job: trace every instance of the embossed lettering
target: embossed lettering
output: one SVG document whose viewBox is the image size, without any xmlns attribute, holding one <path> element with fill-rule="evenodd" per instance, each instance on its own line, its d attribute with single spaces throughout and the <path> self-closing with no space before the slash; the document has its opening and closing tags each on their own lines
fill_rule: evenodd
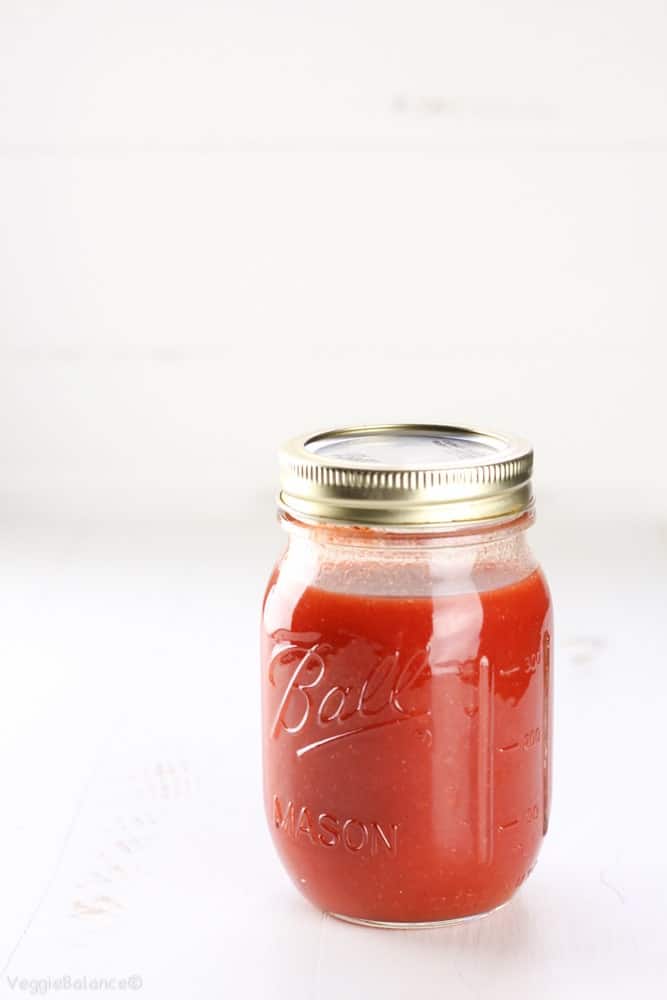
<svg viewBox="0 0 667 1000">
<path fill-rule="evenodd" d="M 321 813 L 318 818 L 318 822 L 320 830 L 319 840 L 323 847 L 335 847 L 339 844 L 340 834 L 339 821 L 328 813 Z"/>
<path fill-rule="evenodd" d="M 333 812 L 320 812 L 315 819 L 315 811 L 304 805 L 298 806 L 290 799 L 284 807 L 278 795 L 273 795 L 273 815 L 275 829 L 297 842 L 307 842 L 326 849 L 341 849 L 353 855 L 397 857 L 398 847 L 398 824 L 364 820 L 354 817 L 339 819 Z"/>
<path fill-rule="evenodd" d="M 296 828 L 296 836 L 305 835 L 312 843 L 316 843 L 316 839 L 313 827 L 313 821 L 310 813 L 306 806 L 302 806 Z"/>
<path fill-rule="evenodd" d="M 368 716 L 376 715 L 384 710 L 391 701 L 393 694 L 392 675 L 398 661 L 398 653 L 396 652 L 379 661 L 371 670 L 361 687 L 357 710 L 361 715 Z"/>
<path fill-rule="evenodd" d="M 352 853 L 356 853 L 364 849 L 368 843 L 368 830 L 364 824 L 357 820 L 353 819 L 347 819 L 343 825 L 342 835 L 344 847 Z"/>
<path fill-rule="evenodd" d="M 294 734 L 300 732 L 305 725 L 310 715 L 312 704 L 308 691 L 317 686 L 324 675 L 325 669 L 324 662 L 316 646 L 304 652 L 300 650 L 302 654 L 292 674 L 279 704 L 272 729 L 274 737 L 281 730 L 287 733 Z M 300 702 L 301 710 L 301 715 L 297 722 L 290 725 L 285 719 L 293 701 Z M 274 666 L 277 660 L 295 651 L 295 647 L 289 647 L 280 649 L 278 656 L 274 656 L 271 662 L 270 679 L 274 684 Z M 309 672 L 312 676 L 308 679 Z"/>
<path fill-rule="evenodd" d="M 350 688 L 343 688 L 339 686 L 335 686 L 326 693 L 321 702 L 318 712 L 318 718 L 321 723 L 328 723 L 341 716 L 342 711 L 345 705 L 346 698 L 350 691 Z"/>
<path fill-rule="evenodd" d="M 325 745 L 378 728 L 429 715 L 428 702 L 420 706 L 413 696 L 430 674 L 428 651 L 419 650 L 403 661 L 397 650 L 372 663 L 366 678 L 354 687 L 338 684 L 326 685 L 326 654 L 331 648 L 317 643 L 307 649 L 288 643 L 281 643 L 276 648 L 269 664 L 269 680 L 272 686 L 284 684 L 271 729 L 272 738 L 277 738 L 283 734 L 293 736 L 304 733 L 311 720 L 316 720 L 319 727 L 325 730 L 330 727 L 330 733 L 296 748 L 297 757 Z M 279 669 L 287 678 L 283 681 L 278 679 Z"/>
<path fill-rule="evenodd" d="M 428 668 L 428 658 L 425 651 L 419 651 L 410 658 L 399 672 L 392 695 L 393 706 L 398 711 L 407 715 L 415 713 L 404 706 L 401 700 L 418 685 L 419 680 L 424 676 Z"/>
<path fill-rule="evenodd" d="M 374 856 L 378 854 L 381 850 L 385 851 L 395 858 L 398 846 L 398 824 L 391 824 L 391 834 L 386 833 L 384 829 L 377 823 L 372 823 L 370 827 L 370 853 Z"/>
<path fill-rule="evenodd" d="M 292 802 L 288 802 L 287 809 L 283 814 L 280 801 L 277 795 L 273 798 L 274 822 L 275 826 L 291 835 L 294 835 L 294 806 Z"/>
</svg>

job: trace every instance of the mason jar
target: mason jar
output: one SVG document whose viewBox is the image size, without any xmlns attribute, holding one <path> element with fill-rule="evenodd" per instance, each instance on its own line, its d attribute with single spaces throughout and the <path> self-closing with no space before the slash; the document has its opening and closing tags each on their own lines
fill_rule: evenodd
<svg viewBox="0 0 667 1000">
<path fill-rule="evenodd" d="M 533 869 L 549 821 L 552 723 L 552 613 L 548 586 L 527 539 L 534 516 L 531 447 L 516 437 L 464 427 L 398 424 L 327 431 L 291 441 L 281 452 L 280 520 L 288 542 L 268 581 L 262 616 L 263 761 L 266 816 L 277 852 L 297 888 L 318 908 L 348 921 L 392 927 L 427 926 L 486 914 L 507 902 Z"/>
</svg>

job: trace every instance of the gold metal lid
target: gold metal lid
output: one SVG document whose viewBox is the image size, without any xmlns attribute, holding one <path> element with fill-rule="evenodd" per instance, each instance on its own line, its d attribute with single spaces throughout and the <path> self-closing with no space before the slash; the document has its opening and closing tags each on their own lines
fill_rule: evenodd
<svg viewBox="0 0 667 1000">
<path fill-rule="evenodd" d="M 405 528 L 433 528 L 511 517 L 531 508 L 533 500 L 531 477 L 533 456 L 530 444 L 514 436 L 467 427 L 420 424 L 391 424 L 349 427 L 316 433 L 291 440 L 280 450 L 281 476 L 280 509 L 301 520 Z"/>
</svg>

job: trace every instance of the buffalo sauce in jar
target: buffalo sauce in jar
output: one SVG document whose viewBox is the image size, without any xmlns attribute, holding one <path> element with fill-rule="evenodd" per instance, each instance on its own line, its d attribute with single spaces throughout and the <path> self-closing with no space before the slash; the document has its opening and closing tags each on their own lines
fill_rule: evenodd
<svg viewBox="0 0 667 1000">
<path fill-rule="evenodd" d="M 352 921 L 390 926 L 430 925 L 487 913 L 508 901 L 533 868 L 548 823 L 550 788 L 551 705 L 551 605 L 546 581 L 528 545 L 526 532 L 533 519 L 530 447 L 515 438 L 461 427 L 392 425 L 332 431 L 291 442 L 282 454 L 281 518 L 289 542 L 268 583 L 262 616 L 262 667 L 265 806 L 276 849 L 297 887 L 320 909 Z"/>
</svg>

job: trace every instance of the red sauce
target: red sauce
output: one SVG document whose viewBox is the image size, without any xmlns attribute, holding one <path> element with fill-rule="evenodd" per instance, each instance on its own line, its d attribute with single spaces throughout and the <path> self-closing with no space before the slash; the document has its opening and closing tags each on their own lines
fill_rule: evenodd
<svg viewBox="0 0 667 1000">
<path fill-rule="evenodd" d="M 550 599 L 543 575 L 537 570 L 521 582 L 495 590 L 440 597 L 407 598 L 349 595 L 309 588 L 294 600 L 283 593 L 276 573 L 269 586 L 271 633 L 263 632 L 265 797 L 267 814 L 276 848 L 298 888 L 320 909 L 351 917 L 388 922 L 440 921 L 485 912 L 507 901 L 532 868 L 547 825 L 549 804 Z"/>
</svg>

